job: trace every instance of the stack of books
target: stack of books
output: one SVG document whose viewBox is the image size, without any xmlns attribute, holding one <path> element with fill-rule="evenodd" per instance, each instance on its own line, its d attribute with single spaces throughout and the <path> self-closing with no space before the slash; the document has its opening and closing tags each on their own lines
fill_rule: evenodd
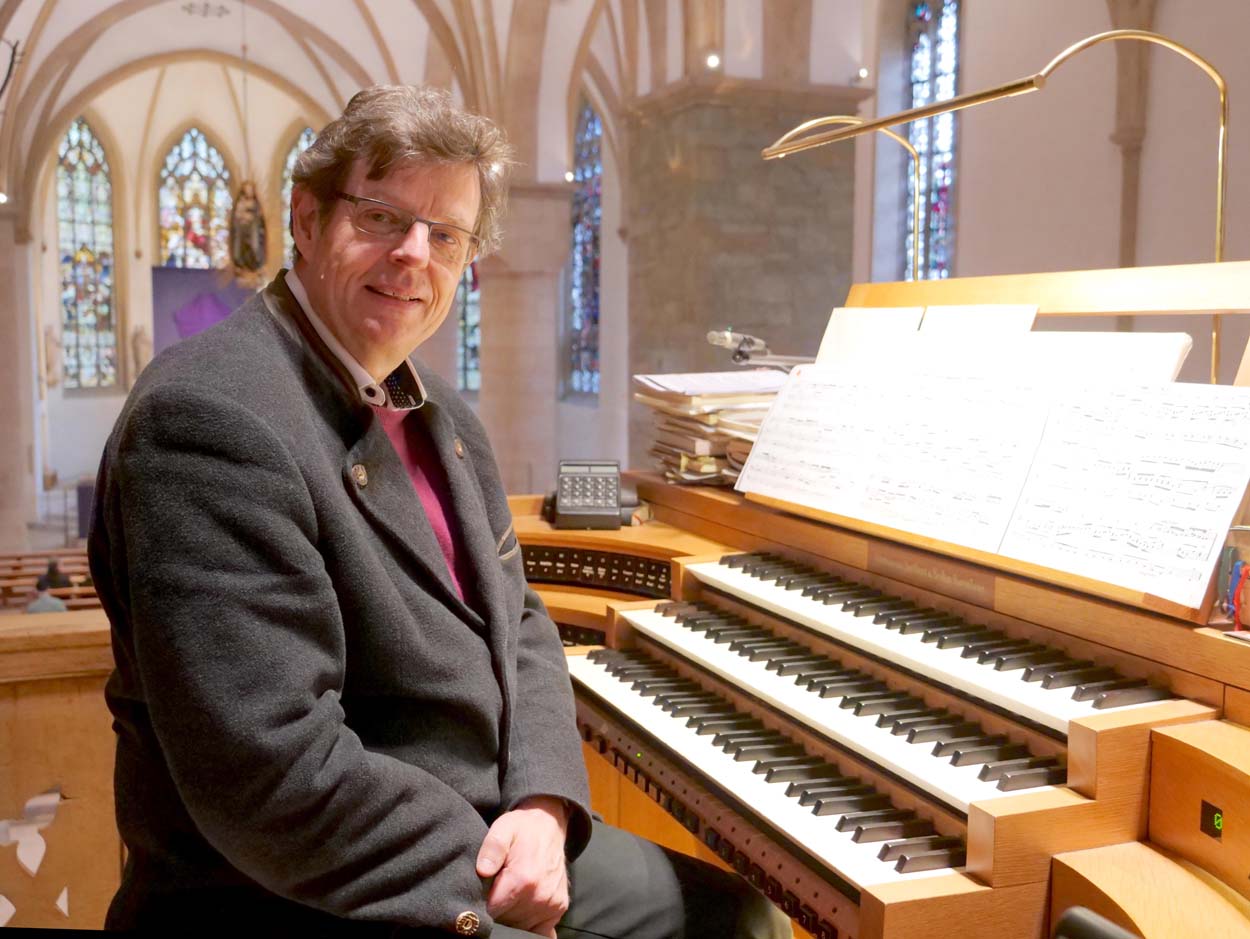
<svg viewBox="0 0 1250 939">
<path fill-rule="evenodd" d="M 652 409 L 655 421 L 652 444 L 648 451 L 671 482 L 732 485 L 749 453 L 763 419 L 788 375 L 782 371 L 766 369 L 741 370 L 722 372 L 634 375 L 634 399 Z"/>
</svg>

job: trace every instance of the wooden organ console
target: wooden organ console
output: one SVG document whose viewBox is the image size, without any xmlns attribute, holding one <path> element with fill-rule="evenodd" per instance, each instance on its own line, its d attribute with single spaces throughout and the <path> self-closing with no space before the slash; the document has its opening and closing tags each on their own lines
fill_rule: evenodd
<svg viewBox="0 0 1250 939">
<path fill-rule="evenodd" d="M 969 560 L 787 513 L 725 490 L 674 486 L 642 474 L 635 480 L 653 520 L 619 532 L 555 531 L 538 519 L 535 500 L 520 497 L 512 504 L 530 578 L 566 635 L 595 807 L 610 821 L 739 871 L 768 894 L 810 935 L 843 939 L 921 939 L 958 933 L 969 939 L 1047 937 L 1051 919 L 1072 905 L 1086 905 L 1146 938 L 1250 937 L 1250 838 L 1228 821 L 1220 843 L 1201 831 L 1202 802 L 1215 805 L 1240 828 L 1250 810 L 1250 729 L 1250 671 L 1250 646 L 1189 622 Z"/>
</svg>

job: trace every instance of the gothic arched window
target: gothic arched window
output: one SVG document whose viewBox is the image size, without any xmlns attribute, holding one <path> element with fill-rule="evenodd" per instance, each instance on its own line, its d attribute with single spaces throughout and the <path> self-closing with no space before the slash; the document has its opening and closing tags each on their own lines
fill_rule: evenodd
<svg viewBox="0 0 1250 939">
<path fill-rule="evenodd" d="M 956 118 L 952 112 L 909 124 L 909 139 L 919 153 L 921 197 L 921 229 L 917 240 L 913 218 L 914 180 L 908 173 L 905 212 L 907 217 L 904 277 L 911 280 L 913 255 L 918 251 L 920 278 L 939 279 L 951 276 L 955 237 L 953 212 Z M 959 0 L 907 0 L 910 44 L 907 109 L 953 98 L 956 94 L 958 71 Z"/>
<path fill-rule="evenodd" d="M 316 133 L 311 127 L 305 127 L 287 154 L 283 167 L 281 197 L 282 212 L 280 219 L 283 231 L 283 241 L 284 247 L 283 264 L 289 265 L 293 259 L 294 242 L 290 229 L 291 196 L 293 187 L 292 174 L 297 157 L 312 144 L 316 138 Z"/>
<path fill-rule="evenodd" d="M 480 323 L 480 290 L 475 262 L 466 270 L 458 287 L 454 306 L 458 321 L 457 368 L 457 390 L 476 392 L 481 388 L 480 355 L 481 334 Z"/>
<path fill-rule="evenodd" d="M 566 370 L 565 392 L 575 394 L 598 394 L 600 382 L 599 340 L 600 288 L 600 244 L 602 177 L 601 149 L 603 134 L 602 121 L 591 105 L 583 100 L 576 123 L 573 175 L 575 189 L 572 205 L 572 239 L 564 329 Z"/>
<path fill-rule="evenodd" d="M 221 153 L 198 128 L 191 127 L 169 151 L 162 165 L 158 197 L 160 242 L 160 263 L 167 266 L 194 268 L 224 268 L 230 266 L 229 247 L 229 226 L 232 203 L 229 172 Z"/>
<path fill-rule="evenodd" d="M 65 388 L 109 387 L 117 383 L 117 351 L 114 300 L 114 262 L 112 196 L 109 166 L 101 144 L 84 119 L 78 118 L 71 124 L 58 149 L 56 179 L 61 310 L 61 337 Z"/>
</svg>

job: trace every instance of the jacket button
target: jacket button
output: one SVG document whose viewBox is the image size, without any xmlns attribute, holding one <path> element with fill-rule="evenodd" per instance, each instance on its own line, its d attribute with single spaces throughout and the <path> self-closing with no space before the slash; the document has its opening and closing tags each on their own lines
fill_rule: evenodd
<svg viewBox="0 0 1250 939">
<path fill-rule="evenodd" d="M 466 911 L 461 913 L 456 917 L 455 924 L 455 929 L 458 934 L 468 936 L 475 935 L 480 924 L 480 920 L 477 914 L 472 911 Z"/>
<path fill-rule="evenodd" d="M 351 472 L 354 479 L 358 486 L 364 488 L 368 483 L 368 475 L 366 467 L 362 464 L 358 463 L 352 466 Z"/>
<path fill-rule="evenodd" d="M 464 459 L 464 446 L 460 438 L 456 437 L 454 440 L 454 451 L 458 458 Z"/>
</svg>

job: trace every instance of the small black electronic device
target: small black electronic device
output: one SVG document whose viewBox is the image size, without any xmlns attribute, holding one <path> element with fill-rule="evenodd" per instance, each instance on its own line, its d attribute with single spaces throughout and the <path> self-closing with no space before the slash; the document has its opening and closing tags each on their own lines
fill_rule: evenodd
<svg viewBox="0 0 1250 939">
<path fill-rule="evenodd" d="M 622 503 L 619 463 L 615 461 L 597 460 L 561 460 L 559 464 L 556 489 L 548 517 L 556 529 L 616 529 L 621 527 Z"/>
</svg>

